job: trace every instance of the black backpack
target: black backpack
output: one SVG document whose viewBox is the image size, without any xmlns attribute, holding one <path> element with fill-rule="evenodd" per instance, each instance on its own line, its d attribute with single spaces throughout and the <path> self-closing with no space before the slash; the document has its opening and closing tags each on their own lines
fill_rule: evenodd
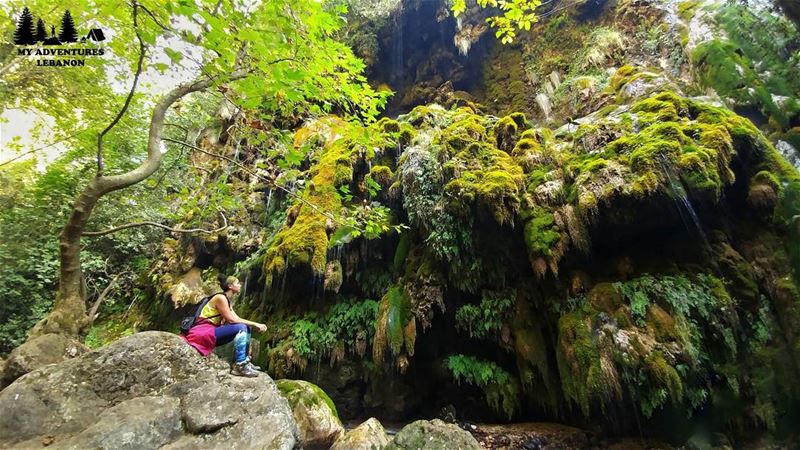
<svg viewBox="0 0 800 450">
<path fill-rule="evenodd" d="M 201 313 L 203 309 L 214 296 L 221 293 L 216 293 L 209 296 L 203 297 L 197 305 L 193 313 L 184 317 L 180 323 L 180 334 L 188 334 L 189 330 L 194 326 L 197 319 Z"/>
</svg>

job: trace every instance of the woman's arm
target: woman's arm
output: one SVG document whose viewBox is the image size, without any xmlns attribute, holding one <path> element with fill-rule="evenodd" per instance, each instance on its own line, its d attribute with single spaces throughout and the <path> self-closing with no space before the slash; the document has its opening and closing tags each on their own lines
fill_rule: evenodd
<svg viewBox="0 0 800 450">
<path fill-rule="evenodd" d="M 214 307 L 220 314 L 227 323 L 242 323 L 249 326 L 255 327 L 258 331 L 262 332 L 266 330 L 266 325 L 261 323 L 250 321 L 239 317 L 229 306 L 226 296 L 222 294 L 218 294 L 210 301 L 215 302 Z"/>
</svg>

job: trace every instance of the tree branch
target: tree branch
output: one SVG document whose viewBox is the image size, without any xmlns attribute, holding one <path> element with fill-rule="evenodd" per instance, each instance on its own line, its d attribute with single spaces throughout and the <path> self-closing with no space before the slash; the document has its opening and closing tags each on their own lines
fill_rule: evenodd
<svg viewBox="0 0 800 450">
<path fill-rule="evenodd" d="M 131 223 L 111 228 L 103 231 L 87 232 L 83 232 L 81 236 L 95 237 L 109 234 L 126 229 L 143 226 L 153 226 L 164 229 L 171 232 L 182 233 L 196 233 L 211 234 L 223 231 L 229 226 L 226 218 L 223 213 L 219 212 L 223 220 L 223 226 L 213 230 L 207 230 L 199 228 L 187 229 L 176 229 L 156 222 L 146 221 Z"/>
<path fill-rule="evenodd" d="M 97 167 L 98 165 L 97 176 L 99 177 L 103 176 L 104 166 L 102 154 L 103 144 L 103 137 L 119 122 L 126 112 L 133 98 L 143 66 L 143 61 L 145 57 L 146 50 L 146 46 L 138 30 L 137 13 L 138 4 L 136 0 L 132 0 L 132 8 L 133 6 L 132 14 L 133 24 L 139 44 L 139 57 L 137 63 L 137 67 L 132 85 L 123 106 L 117 115 L 105 129 L 99 133 L 97 140 L 98 144 L 97 157 Z"/>
<path fill-rule="evenodd" d="M 310 202 L 299 195 L 280 185 L 273 179 L 265 177 L 251 170 L 237 161 L 224 155 L 209 152 L 193 145 L 188 143 L 165 137 L 162 137 L 163 140 L 183 145 L 201 153 L 217 158 L 225 160 L 234 164 L 247 173 L 267 183 L 276 189 L 280 190 L 304 203 L 316 211 L 339 225 L 345 225 L 331 213 L 324 210 L 315 204 Z"/>
<path fill-rule="evenodd" d="M 143 5 L 139 5 L 140 8 L 153 19 L 153 20 L 163 31 L 174 34 L 174 31 L 168 27 L 159 22 L 159 21 L 152 12 Z"/>
<path fill-rule="evenodd" d="M 116 275 L 98 297 L 93 304 L 88 313 L 90 324 L 95 320 L 99 307 L 102 302 L 110 292 L 116 283 L 120 276 L 129 272 L 121 272 Z"/>
<path fill-rule="evenodd" d="M 23 59 L 18 56 L 15 56 L 11 59 L 1 67 L 0 68 L 0 76 L 3 76 L 6 72 L 10 70 L 15 66 Z"/>
</svg>

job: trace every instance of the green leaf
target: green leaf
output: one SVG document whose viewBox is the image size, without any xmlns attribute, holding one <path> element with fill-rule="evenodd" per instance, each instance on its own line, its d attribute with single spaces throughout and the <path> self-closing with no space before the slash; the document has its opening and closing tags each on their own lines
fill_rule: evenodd
<svg viewBox="0 0 800 450">
<path fill-rule="evenodd" d="M 329 241 L 329 247 L 333 247 L 351 242 L 354 238 L 361 234 L 357 229 L 349 226 L 343 226 L 336 229 L 336 230 L 332 235 Z"/>
</svg>

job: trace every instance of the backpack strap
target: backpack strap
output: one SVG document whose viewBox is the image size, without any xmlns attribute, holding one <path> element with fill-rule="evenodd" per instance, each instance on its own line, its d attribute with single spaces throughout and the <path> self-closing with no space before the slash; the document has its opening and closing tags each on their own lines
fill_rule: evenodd
<svg viewBox="0 0 800 450">
<path fill-rule="evenodd" d="M 202 311 L 209 302 L 217 295 L 222 294 L 224 295 L 224 292 L 219 292 L 203 298 L 199 304 L 195 312 L 195 323 L 202 312 Z M 222 314 L 218 314 L 205 318 L 208 319 L 215 318 L 220 316 Z M 228 305 L 230 309 L 230 301 L 226 296 L 226 300 L 228 300 Z"/>
</svg>

